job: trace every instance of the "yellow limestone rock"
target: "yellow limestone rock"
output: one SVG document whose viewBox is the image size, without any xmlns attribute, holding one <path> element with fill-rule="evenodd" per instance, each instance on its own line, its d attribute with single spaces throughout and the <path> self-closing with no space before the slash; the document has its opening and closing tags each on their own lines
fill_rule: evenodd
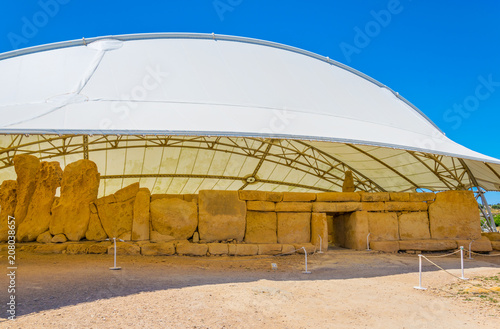
<svg viewBox="0 0 500 329">
<path fill-rule="evenodd" d="M 150 192 L 148 188 L 143 188 L 138 191 L 134 203 L 133 215 L 132 234 L 132 240 L 149 240 L 150 218 Z"/>
<path fill-rule="evenodd" d="M 327 251 L 328 247 L 328 230 L 327 217 L 325 213 L 312 213 L 311 224 L 311 243 L 316 246 L 316 249 L 320 250 L 320 241 L 321 243 L 321 251 Z"/>
<path fill-rule="evenodd" d="M 277 231 L 278 243 L 283 244 L 308 243 L 310 242 L 311 234 L 311 213 L 278 213 L 277 216 L 278 220 Z"/>
<path fill-rule="evenodd" d="M 411 212 L 409 213 L 403 213 L 399 215 L 399 231 L 401 240 L 413 240 L 430 239 L 428 212 Z"/>
<path fill-rule="evenodd" d="M 159 199 L 152 202 L 150 206 L 151 212 L 151 222 L 153 230 L 163 235 L 168 235 L 174 237 L 175 239 L 182 240 L 192 237 L 198 225 L 198 217 L 197 206 L 195 202 L 189 202 L 179 199 Z"/>
<path fill-rule="evenodd" d="M 21 224 L 27 213 L 29 204 L 36 187 L 36 179 L 40 166 L 40 162 L 37 157 L 30 155 L 23 154 L 21 155 L 17 155 L 13 158 L 15 171 L 17 175 L 17 202 L 15 211 L 16 225 Z"/>
<path fill-rule="evenodd" d="M 7 241 L 9 228 L 8 229 L 9 216 L 14 217 L 16 206 L 16 196 L 17 182 L 14 180 L 4 180 L 0 186 L 0 242 Z"/>
<path fill-rule="evenodd" d="M 345 176 L 342 188 L 342 192 L 354 192 L 355 190 L 354 180 L 353 176 L 352 171 L 348 170 L 345 172 Z"/>
<path fill-rule="evenodd" d="M 389 213 L 368 213 L 369 226 L 370 238 L 369 236 L 370 241 L 388 241 L 399 240 L 398 225 L 398 218 L 396 213 L 387 212 Z"/>
<path fill-rule="evenodd" d="M 263 243 L 265 244 L 270 243 L 272 244 L 277 242 L 277 217 L 275 212 L 261 212 L 249 211 L 247 214 L 246 226 L 245 241 L 247 243 Z"/>
</svg>

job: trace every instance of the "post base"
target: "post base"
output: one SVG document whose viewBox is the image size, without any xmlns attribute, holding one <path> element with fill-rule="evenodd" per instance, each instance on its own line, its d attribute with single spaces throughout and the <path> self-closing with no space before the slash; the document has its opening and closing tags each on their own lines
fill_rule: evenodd
<svg viewBox="0 0 500 329">
<path fill-rule="evenodd" d="M 113 270 L 121 270 L 121 267 L 111 267 L 108 269 Z"/>
<path fill-rule="evenodd" d="M 418 286 L 414 286 L 415 289 L 422 290 L 427 290 L 427 288 L 422 287 Z"/>
<path fill-rule="evenodd" d="M 301 273 L 306 274 L 311 274 L 311 271 L 304 271 Z"/>
</svg>

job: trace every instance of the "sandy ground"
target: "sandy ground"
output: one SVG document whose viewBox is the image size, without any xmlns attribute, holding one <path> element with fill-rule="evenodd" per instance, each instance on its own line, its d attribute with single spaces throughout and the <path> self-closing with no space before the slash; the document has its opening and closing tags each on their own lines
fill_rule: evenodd
<svg viewBox="0 0 500 329">
<path fill-rule="evenodd" d="M 201 258 L 172 256 L 163 257 L 119 256 L 120 271 L 110 271 L 112 255 L 46 255 L 18 252 L 16 292 L 18 318 L 13 321 L 4 320 L 6 313 L 2 310 L 0 328 L 282 328 L 500 328 L 500 295 L 467 297 L 451 289 L 459 280 L 428 263 L 424 263 L 423 286 L 430 288 L 424 291 L 413 289 L 418 283 L 418 255 L 353 251 L 336 248 L 324 254 L 310 255 L 308 264 L 311 274 L 304 274 L 304 255 L 277 257 L 205 257 Z M 474 260 L 466 260 L 466 277 L 491 277 L 500 275 L 500 257 L 477 256 Z M 456 275 L 460 275 L 460 258 L 452 257 L 434 259 L 437 263 Z M 7 301 L 7 278 L 1 281 L 0 294 L 2 305 Z M 1 255 L 0 263 L 7 264 L 6 255 Z M 271 270 L 271 263 L 277 263 L 277 270 Z"/>
</svg>

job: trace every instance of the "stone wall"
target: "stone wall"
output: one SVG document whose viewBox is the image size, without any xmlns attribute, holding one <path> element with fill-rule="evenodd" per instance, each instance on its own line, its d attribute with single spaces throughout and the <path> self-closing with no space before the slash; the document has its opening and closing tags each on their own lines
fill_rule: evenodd
<svg viewBox="0 0 500 329">
<path fill-rule="evenodd" d="M 98 198 L 99 174 L 96 165 L 90 160 L 80 160 L 66 166 L 63 173 L 55 162 L 39 162 L 35 157 L 22 155 L 15 158 L 16 170 L 20 176 L 16 181 L 7 181 L 0 186 L 0 201 L 2 218 L 0 224 L 0 240 L 6 241 L 4 225 L 8 216 L 18 213 L 24 218 L 17 235 L 18 241 L 49 243 L 73 241 L 69 253 L 89 253 L 93 250 L 108 251 L 109 243 L 99 241 L 115 237 L 127 242 L 118 245 L 118 252 L 151 255 L 176 254 L 189 255 L 245 255 L 289 253 L 304 247 L 311 252 L 319 248 L 326 250 L 330 244 L 353 249 L 366 249 L 368 234 L 371 249 L 393 252 L 400 250 L 448 250 L 475 240 L 472 246 L 475 251 L 488 251 L 499 244 L 481 236 L 478 208 L 472 192 L 464 191 L 451 191 L 439 193 L 386 193 L 342 192 L 312 193 L 251 191 L 225 191 L 207 190 L 195 195 L 152 194 L 137 183 L 124 187 L 113 194 Z M 61 185 L 61 197 L 55 197 L 55 189 Z"/>
</svg>

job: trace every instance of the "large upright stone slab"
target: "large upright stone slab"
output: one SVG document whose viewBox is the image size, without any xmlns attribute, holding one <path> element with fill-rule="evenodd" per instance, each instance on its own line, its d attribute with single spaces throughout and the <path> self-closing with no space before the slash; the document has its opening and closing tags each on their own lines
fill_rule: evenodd
<svg viewBox="0 0 500 329">
<path fill-rule="evenodd" d="M 246 205 L 245 201 L 240 201 L 238 191 L 226 191 L 204 190 L 199 192 L 199 226 L 198 230 L 200 235 L 200 239 L 208 242 L 234 239 L 238 241 L 242 241 L 245 233 L 246 219 Z"/>
<path fill-rule="evenodd" d="M 311 239 L 311 213 L 277 213 L 278 223 L 277 229 L 278 239 L 278 243 L 283 244 L 309 243 Z"/>
<path fill-rule="evenodd" d="M 99 216 L 97 212 L 97 209 L 95 209 L 95 212 L 91 209 L 90 218 L 88 228 L 86 232 L 86 239 L 90 241 L 97 241 L 104 240 L 108 237 L 102 226 Z M 91 204 L 91 208 L 95 206 L 96 205 Z"/>
<path fill-rule="evenodd" d="M 26 216 L 31 198 L 35 190 L 36 184 L 36 179 L 40 166 L 40 162 L 38 158 L 31 155 L 22 154 L 14 156 L 14 166 L 17 177 L 17 202 L 15 211 L 16 225 L 20 225 Z"/>
<path fill-rule="evenodd" d="M 51 209 L 54 201 L 56 189 L 60 186 L 63 172 L 60 166 L 59 162 L 42 162 L 36 178 L 36 183 L 35 190 L 32 196 L 25 219 L 23 221 L 19 226 L 17 232 L 17 240 L 22 242 L 25 241 L 35 241 L 38 236 L 48 230 L 51 217 Z"/>
<path fill-rule="evenodd" d="M 381 213 L 372 212 L 367 214 L 369 223 L 370 241 L 390 241 L 399 240 L 398 223 L 398 219 L 397 214 L 393 212 Z"/>
<path fill-rule="evenodd" d="M 311 243 L 319 250 L 321 245 L 321 251 L 326 251 L 328 248 L 328 230 L 327 217 L 325 213 L 312 213 L 311 224 Z"/>
<path fill-rule="evenodd" d="M 369 230 L 368 212 L 364 211 L 358 211 L 348 215 L 344 216 L 343 218 L 345 221 L 343 226 L 344 230 L 345 238 L 343 247 L 360 250 L 366 249 L 367 245 L 366 240 Z"/>
<path fill-rule="evenodd" d="M 245 242 L 248 243 L 256 243 L 273 244 L 277 243 L 277 218 L 275 212 L 265 212 L 247 211 L 246 225 Z"/>
<path fill-rule="evenodd" d="M 170 236 L 178 240 L 185 240 L 192 237 L 198 225 L 198 217 L 197 206 L 195 202 L 190 202 L 179 199 L 158 199 L 150 203 L 151 213 L 151 223 L 153 230 L 163 235 Z"/>
<path fill-rule="evenodd" d="M 99 203 L 99 198 L 97 206 L 100 220 L 104 230 L 109 237 L 119 237 L 132 231 L 134 198 L 121 202 Z"/>
<path fill-rule="evenodd" d="M 52 235 L 63 234 L 71 241 L 79 241 L 84 237 L 88 228 L 90 217 L 90 212 L 89 203 L 96 201 L 98 192 L 100 176 L 96 164 L 90 160 L 82 159 L 67 165 L 64 170 L 61 188 L 61 195 L 57 204 L 53 207 L 52 211 L 53 215 L 50 224 L 50 231 Z"/>
<path fill-rule="evenodd" d="M 141 188 L 136 195 L 134 203 L 133 216 L 132 233 L 131 240 L 149 240 L 150 222 L 150 193 L 149 189 L 145 188 Z"/>
<path fill-rule="evenodd" d="M 9 216 L 14 217 L 16 205 L 16 196 L 17 182 L 14 180 L 4 180 L 0 186 L 0 242 L 7 241 L 9 228 L 8 229 Z"/>
<path fill-rule="evenodd" d="M 410 213 L 404 213 L 399 215 L 399 231 L 401 240 L 417 240 L 430 239 L 429 221 L 427 212 L 412 212 Z"/>
<path fill-rule="evenodd" d="M 342 192 L 353 192 L 355 191 L 355 187 L 353 175 L 352 171 L 348 170 L 345 173 L 344 181 L 343 184 L 342 188 Z"/>
<path fill-rule="evenodd" d="M 478 209 L 478 205 L 475 199 L 472 191 L 447 191 L 445 192 L 437 193 L 435 201 L 429 205 L 429 211 L 430 231 L 432 239 L 474 240 L 478 239 L 481 235 L 480 217 Z"/>
</svg>

